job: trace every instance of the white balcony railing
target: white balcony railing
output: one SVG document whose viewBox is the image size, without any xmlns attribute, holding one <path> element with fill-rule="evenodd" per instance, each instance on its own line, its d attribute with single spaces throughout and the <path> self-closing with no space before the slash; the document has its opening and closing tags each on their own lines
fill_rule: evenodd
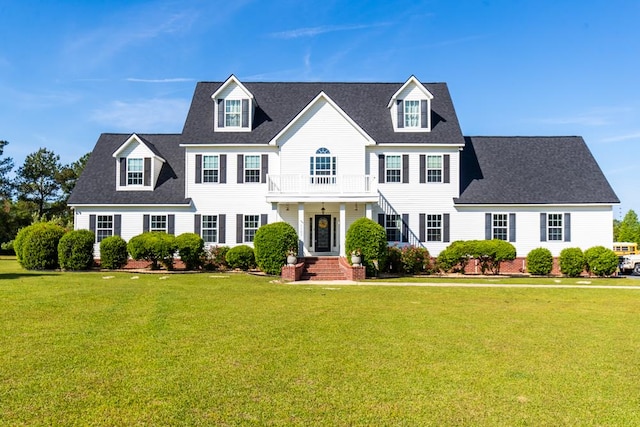
<svg viewBox="0 0 640 427">
<path fill-rule="evenodd" d="M 336 195 L 340 194 L 363 195 L 375 194 L 376 190 L 374 183 L 374 178 L 368 175 L 350 175 L 328 176 L 314 176 L 298 174 L 289 174 L 285 175 L 268 175 L 268 191 L 270 195 L 319 195 L 323 194 Z"/>
</svg>

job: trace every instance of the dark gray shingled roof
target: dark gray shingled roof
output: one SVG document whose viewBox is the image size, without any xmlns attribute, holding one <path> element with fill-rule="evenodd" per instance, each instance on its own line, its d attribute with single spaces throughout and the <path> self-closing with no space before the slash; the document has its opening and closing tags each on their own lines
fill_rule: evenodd
<svg viewBox="0 0 640 427">
<path fill-rule="evenodd" d="M 461 196 L 454 201 L 458 204 L 536 204 L 619 203 L 619 200 L 581 137 L 465 137 L 466 144 L 461 154 Z"/>
<path fill-rule="evenodd" d="M 190 199 L 185 199 L 185 183 L 184 179 L 185 149 L 179 146 L 180 140 L 180 135 L 174 134 L 138 134 L 155 154 L 166 160 L 162 167 L 156 187 L 153 191 L 116 191 L 116 163 L 112 155 L 132 134 L 101 134 L 93 150 L 68 202 L 69 205 L 86 204 L 185 204 L 190 204 Z"/>
<path fill-rule="evenodd" d="M 260 82 L 243 84 L 254 96 L 257 106 L 254 118 L 253 130 L 249 132 L 213 132 L 214 124 L 214 103 L 210 96 L 225 82 L 199 82 L 196 87 L 193 99 L 184 127 L 181 142 L 186 144 L 209 143 L 219 143 L 266 144 L 284 128 L 322 91 L 328 96 L 377 143 L 440 143 L 463 144 L 463 138 L 453 104 L 446 83 L 423 84 L 435 96 L 431 102 L 432 112 L 432 131 L 427 133 L 417 132 L 394 132 L 391 119 L 391 115 L 387 106 L 395 92 L 402 87 L 404 83 L 272 83 Z"/>
</svg>

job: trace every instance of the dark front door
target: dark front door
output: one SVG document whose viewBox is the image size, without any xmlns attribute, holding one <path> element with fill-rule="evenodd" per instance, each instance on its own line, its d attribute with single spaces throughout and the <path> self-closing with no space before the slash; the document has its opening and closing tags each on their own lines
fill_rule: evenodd
<svg viewBox="0 0 640 427">
<path fill-rule="evenodd" d="M 315 218 L 315 243 L 314 241 L 315 252 L 329 252 L 331 249 L 331 215 L 316 215 Z"/>
</svg>

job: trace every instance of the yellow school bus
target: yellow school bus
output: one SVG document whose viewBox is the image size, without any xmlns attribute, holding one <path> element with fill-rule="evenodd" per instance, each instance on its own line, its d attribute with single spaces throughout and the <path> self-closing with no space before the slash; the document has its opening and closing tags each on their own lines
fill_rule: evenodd
<svg viewBox="0 0 640 427">
<path fill-rule="evenodd" d="M 632 255 L 639 254 L 638 249 L 638 244 L 634 242 L 614 242 L 613 247 L 614 252 L 619 256 L 628 255 Z"/>
</svg>

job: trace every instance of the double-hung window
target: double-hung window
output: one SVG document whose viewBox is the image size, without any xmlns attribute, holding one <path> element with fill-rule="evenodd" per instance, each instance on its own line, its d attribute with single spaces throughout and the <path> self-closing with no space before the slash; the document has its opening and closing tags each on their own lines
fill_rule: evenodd
<svg viewBox="0 0 640 427">
<path fill-rule="evenodd" d="M 244 183 L 261 183 L 261 170 L 260 155 L 244 155 Z"/>
<path fill-rule="evenodd" d="M 401 241 L 402 224 L 402 220 L 400 214 L 386 214 L 385 217 L 385 228 L 387 236 L 387 241 L 393 242 L 397 242 Z"/>
<path fill-rule="evenodd" d="M 397 155 L 390 155 L 385 157 L 386 181 L 388 183 L 397 183 L 401 182 L 401 175 L 402 169 L 401 156 Z"/>
<path fill-rule="evenodd" d="M 156 232 L 168 232 L 167 221 L 167 215 L 150 215 L 150 224 L 149 231 Z"/>
<path fill-rule="evenodd" d="M 508 214 L 492 214 L 492 239 L 498 239 L 508 241 L 508 231 L 509 225 L 508 218 Z"/>
<path fill-rule="evenodd" d="M 563 213 L 551 213 L 547 215 L 547 239 L 550 241 L 563 241 Z"/>
<path fill-rule="evenodd" d="M 143 158 L 127 158 L 127 185 L 143 185 Z"/>
<path fill-rule="evenodd" d="M 420 100 L 404 100 L 404 128 L 420 128 Z"/>
<path fill-rule="evenodd" d="M 337 164 L 336 157 L 331 155 L 330 151 L 326 148 L 323 147 L 316 150 L 315 156 L 310 157 L 310 168 L 311 184 L 335 184 L 336 180 Z"/>
<path fill-rule="evenodd" d="M 255 234 L 258 229 L 260 225 L 260 215 L 244 215 L 244 242 L 253 242 Z"/>
<path fill-rule="evenodd" d="M 205 243 L 209 244 L 213 243 L 217 243 L 218 239 L 218 215 L 202 215 L 201 220 L 201 236 Z"/>
<path fill-rule="evenodd" d="M 442 241 L 442 214 L 428 214 L 426 217 L 426 240 L 431 242 L 438 241 Z"/>
<path fill-rule="evenodd" d="M 97 219 L 96 224 L 96 238 L 98 243 L 102 241 L 103 239 L 108 237 L 113 236 L 114 225 L 113 216 L 111 215 L 98 215 L 96 219 Z"/>
<path fill-rule="evenodd" d="M 225 102 L 225 109 L 224 120 L 225 120 L 224 127 L 240 127 L 241 125 L 242 111 L 241 100 L 226 99 Z"/>
<path fill-rule="evenodd" d="M 209 183 L 215 183 L 219 182 L 219 158 L 216 154 L 215 156 L 209 155 L 204 155 L 202 158 L 202 182 Z"/>
<path fill-rule="evenodd" d="M 434 182 L 442 182 L 442 155 L 435 155 L 433 156 L 427 156 L 426 168 L 427 170 L 427 182 L 431 183 Z"/>
</svg>

